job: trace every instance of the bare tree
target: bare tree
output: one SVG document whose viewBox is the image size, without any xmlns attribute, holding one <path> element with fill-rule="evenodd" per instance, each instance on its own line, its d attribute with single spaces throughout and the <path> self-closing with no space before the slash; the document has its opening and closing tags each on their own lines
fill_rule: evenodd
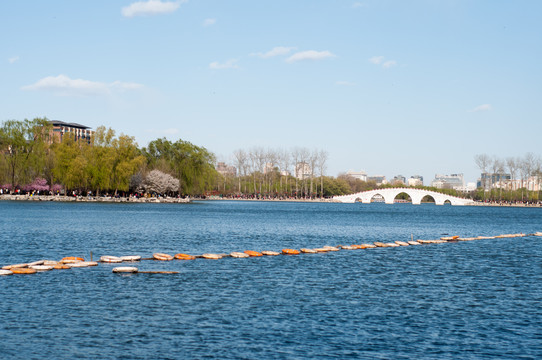
<svg viewBox="0 0 542 360">
<path fill-rule="evenodd" d="M 497 182 L 498 176 L 498 170 L 501 165 L 500 164 L 500 160 L 495 156 L 493 156 L 489 161 L 489 168 L 491 172 L 489 175 L 490 176 L 489 185 L 490 195 L 492 198 L 492 200 L 496 200 L 493 198 L 493 194 L 492 190 L 495 186 Z"/>
<path fill-rule="evenodd" d="M 536 162 L 536 158 L 534 154 L 530 152 L 529 152 L 527 153 L 526 153 L 523 159 L 520 170 L 522 174 L 522 178 L 523 178 L 527 181 L 526 192 L 527 200 L 529 200 L 529 179 L 533 174 L 534 169 L 535 171 Z"/>
<path fill-rule="evenodd" d="M 249 151 L 248 156 L 250 160 L 250 170 L 252 174 L 253 184 L 253 192 L 256 193 L 257 191 L 256 178 L 256 174 L 258 170 L 258 150 L 257 150 L 253 148 Z"/>
<path fill-rule="evenodd" d="M 280 177 L 280 190 L 282 194 L 284 192 L 283 187 L 283 174 L 288 172 L 289 171 L 290 163 L 290 156 L 289 152 L 285 150 L 282 150 L 277 153 L 279 167 Z M 288 183 L 286 183 L 286 192 L 288 192 Z"/>
<path fill-rule="evenodd" d="M 307 176 L 306 171 L 309 164 L 310 151 L 306 148 L 300 148 L 299 151 L 300 161 L 299 165 L 300 165 L 301 174 L 302 186 L 304 197 L 306 197 L 308 191 L 307 184 Z"/>
<path fill-rule="evenodd" d="M 268 149 L 266 153 L 265 170 L 265 174 L 267 178 L 268 184 L 268 192 L 272 194 L 274 187 L 273 181 L 275 177 L 275 167 L 278 161 L 278 152 L 272 149 Z"/>
<path fill-rule="evenodd" d="M 488 155 L 486 154 L 479 154 L 474 157 L 474 159 L 476 164 L 481 171 L 482 173 L 481 177 L 481 181 L 483 189 L 483 197 L 485 203 L 486 192 L 487 186 L 487 174 L 489 164 L 490 166 L 490 161 L 491 161 Z"/>
<path fill-rule="evenodd" d="M 506 162 L 506 166 L 510 175 L 510 184 L 509 188 L 510 192 L 510 199 L 512 199 L 513 184 L 515 183 L 516 175 L 518 167 L 517 163 L 516 158 L 512 157 L 508 157 L 505 161 Z"/>
<path fill-rule="evenodd" d="M 323 177 L 326 170 L 326 164 L 328 157 L 328 152 L 324 150 L 320 150 L 318 153 L 318 167 L 320 171 L 320 196 L 322 199 L 324 194 L 323 187 Z"/>
<path fill-rule="evenodd" d="M 314 179 L 315 169 L 317 165 L 318 157 L 318 151 L 319 150 L 315 149 L 310 153 L 308 160 L 310 168 L 310 196 L 311 200 L 313 196 L 313 185 Z"/>
<path fill-rule="evenodd" d="M 496 174 L 498 178 L 499 192 L 499 201 L 502 201 L 502 197 L 503 179 L 505 171 L 505 164 L 503 160 L 495 158 L 494 161 L 494 165 L 493 165 L 496 169 Z"/>
<path fill-rule="evenodd" d="M 298 174 L 298 167 L 300 162 L 301 156 L 300 152 L 301 152 L 300 148 L 297 147 L 292 150 L 291 154 L 291 158 L 293 163 L 294 170 L 295 184 L 295 189 L 296 199 L 299 195 L 299 191 L 298 182 L 299 179 Z"/>
<path fill-rule="evenodd" d="M 244 172 L 246 171 L 247 155 L 245 151 L 243 150 L 235 150 L 233 154 L 235 159 L 235 163 L 237 168 L 238 174 L 238 192 L 241 193 L 241 172 L 243 172 L 242 176 L 246 175 Z"/>
</svg>

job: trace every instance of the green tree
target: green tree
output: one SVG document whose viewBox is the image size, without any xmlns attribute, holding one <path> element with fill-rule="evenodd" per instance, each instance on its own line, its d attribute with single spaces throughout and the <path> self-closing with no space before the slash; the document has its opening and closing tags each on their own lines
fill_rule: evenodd
<svg viewBox="0 0 542 360">
<path fill-rule="evenodd" d="M 10 120 L 3 122 L 0 131 L 0 147 L 3 153 L 5 166 L 7 173 L 7 177 L 13 191 L 16 185 L 31 181 L 33 177 L 40 175 L 40 168 L 43 161 L 43 155 L 51 134 L 51 126 L 46 118 L 36 118 L 32 120 L 26 119 L 22 121 L 14 120 Z"/>
<path fill-rule="evenodd" d="M 203 147 L 199 147 L 187 141 L 179 140 L 174 143 L 164 138 L 153 141 L 149 143 L 148 147 L 143 149 L 143 153 L 147 161 L 148 168 L 157 169 L 167 173 L 172 173 L 176 178 L 180 180 L 180 191 L 187 194 L 202 193 L 208 190 L 212 189 L 216 172 L 214 168 L 215 158 L 213 154 Z"/>
<path fill-rule="evenodd" d="M 138 148 L 135 138 L 122 134 L 120 136 L 112 141 L 113 156 L 113 164 L 111 174 L 111 179 L 110 184 L 115 190 L 115 196 L 118 190 L 123 191 L 128 191 L 129 189 L 131 177 L 141 168 L 145 161 L 145 157 L 141 155 L 141 152 Z"/>
<path fill-rule="evenodd" d="M 86 189 L 88 184 L 87 160 L 86 155 L 89 145 L 83 142 L 77 142 L 71 137 L 66 137 L 61 143 L 53 145 L 52 150 L 55 155 L 55 163 L 52 173 L 55 179 L 63 184 L 66 194 L 69 190 L 78 189 Z"/>
<path fill-rule="evenodd" d="M 93 137 L 92 146 L 87 147 L 85 153 L 87 161 L 87 168 L 89 183 L 90 187 L 95 190 L 96 195 L 99 195 L 101 190 L 106 190 L 111 189 L 112 183 L 113 166 L 115 161 L 115 156 L 113 146 L 115 131 L 110 128 L 108 130 L 103 126 L 99 126 L 96 130 Z"/>
</svg>

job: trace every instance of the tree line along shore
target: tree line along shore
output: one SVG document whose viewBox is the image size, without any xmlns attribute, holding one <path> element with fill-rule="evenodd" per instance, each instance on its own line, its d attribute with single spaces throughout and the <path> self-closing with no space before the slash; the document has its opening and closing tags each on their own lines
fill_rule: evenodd
<svg viewBox="0 0 542 360">
<path fill-rule="evenodd" d="M 60 195 L 91 199 L 105 195 L 114 199 L 130 199 L 161 198 L 210 197 L 257 200 L 298 200 L 329 199 L 334 196 L 394 186 L 398 184 L 378 185 L 374 182 L 366 182 L 344 174 L 334 177 L 325 175 L 328 152 L 301 148 L 286 150 L 266 150 L 257 147 L 247 150 L 238 150 L 234 152 L 236 171 L 219 172 L 216 168 L 216 156 L 205 148 L 180 139 L 174 142 L 161 138 L 152 141 L 145 147 L 140 147 L 132 136 L 123 134 L 117 135 L 113 129 L 102 126 L 98 127 L 89 141 L 81 141 L 65 135 L 61 142 L 53 135 L 52 126 L 47 118 L 36 118 L 32 120 L 5 120 L 0 128 L 0 194 L 21 195 Z M 537 202 L 542 198 L 538 192 L 521 189 L 507 191 L 482 189 L 469 193 L 461 193 L 451 189 L 439 189 L 428 187 L 418 187 L 425 189 L 487 202 L 530 203 Z M 298 175 L 299 164 L 306 164 L 309 172 L 300 177 L 292 174 Z M 408 200 L 408 194 L 399 194 L 398 200 Z"/>
</svg>

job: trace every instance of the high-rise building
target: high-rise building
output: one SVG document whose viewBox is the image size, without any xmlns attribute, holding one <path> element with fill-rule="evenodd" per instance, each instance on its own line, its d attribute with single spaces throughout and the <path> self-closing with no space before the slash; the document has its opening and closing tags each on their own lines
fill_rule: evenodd
<svg viewBox="0 0 542 360">
<path fill-rule="evenodd" d="M 375 175 L 373 176 L 367 176 L 367 181 L 373 181 L 375 182 L 377 186 L 379 186 L 383 184 L 387 184 L 389 182 L 385 179 L 387 178 L 383 175 Z"/>
<path fill-rule="evenodd" d="M 408 180 L 408 186 L 423 186 L 423 176 L 419 175 L 412 175 Z"/>
<path fill-rule="evenodd" d="M 448 175 L 436 174 L 435 179 L 431 182 L 431 186 L 440 189 L 454 189 L 456 190 L 463 189 L 465 186 L 463 174 L 452 174 Z"/>
<path fill-rule="evenodd" d="M 392 184 L 399 185 L 405 185 L 406 183 L 406 178 L 402 175 L 397 175 L 393 178 L 392 183 Z"/>
<path fill-rule="evenodd" d="M 366 172 L 362 171 L 357 171 L 349 170 L 346 174 L 346 175 L 363 181 L 367 181 L 367 176 Z"/>
</svg>

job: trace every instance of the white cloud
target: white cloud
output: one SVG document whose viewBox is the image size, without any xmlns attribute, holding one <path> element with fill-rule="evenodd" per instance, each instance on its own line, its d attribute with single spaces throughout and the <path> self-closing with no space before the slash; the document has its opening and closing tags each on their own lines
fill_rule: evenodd
<svg viewBox="0 0 542 360">
<path fill-rule="evenodd" d="M 359 2 L 355 2 L 352 4 L 352 8 L 357 8 L 366 7 L 366 4 Z"/>
<path fill-rule="evenodd" d="M 163 14 L 171 13 L 175 11 L 179 8 L 181 4 L 188 0 L 180 0 L 172 2 L 164 2 L 160 0 L 149 0 L 147 1 L 143 1 L 135 2 L 121 9 L 121 12 L 124 17 L 147 16 Z"/>
<path fill-rule="evenodd" d="M 104 83 L 81 79 L 72 79 L 65 75 L 61 75 L 55 76 L 51 76 L 38 80 L 35 84 L 24 86 L 20 89 L 30 91 L 48 91 L 60 95 L 91 96 L 111 94 L 113 92 L 117 92 L 127 90 L 134 90 L 144 88 L 141 84 L 116 81 L 109 83 Z"/>
<path fill-rule="evenodd" d="M 9 57 L 8 61 L 11 65 L 12 64 L 19 60 L 19 56 L 15 56 L 10 58 Z"/>
<path fill-rule="evenodd" d="M 346 81 L 336 81 L 336 83 L 334 84 L 341 86 L 355 86 L 356 84 L 352 82 Z"/>
<path fill-rule="evenodd" d="M 488 111 L 492 110 L 492 106 L 489 104 L 484 104 L 480 105 L 471 110 L 469 110 L 469 112 L 473 112 Z"/>
<path fill-rule="evenodd" d="M 397 63 L 395 60 L 391 60 L 384 62 L 382 65 L 383 68 L 389 68 L 394 66 L 398 64 Z"/>
<path fill-rule="evenodd" d="M 216 62 L 216 61 L 209 64 L 209 68 L 217 70 L 224 69 L 239 68 L 236 63 L 238 62 L 238 59 L 230 59 L 224 63 L 222 63 Z"/>
<path fill-rule="evenodd" d="M 393 60 L 386 60 L 385 62 L 385 57 L 383 56 L 374 56 L 370 58 L 369 57 L 369 62 L 376 65 L 381 65 L 384 69 L 388 69 L 392 67 L 397 65 L 397 61 Z"/>
<path fill-rule="evenodd" d="M 257 56 L 263 58 L 268 58 L 283 55 L 285 55 L 291 52 L 296 47 L 286 47 L 278 46 L 280 47 L 275 47 L 269 51 L 264 53 L 252 53 L 249 55 L 253 56 Z"/>
<path fill-rule="evenodd" d="M 369 59 L 370 62 L 377 65 L 381 64 L 384 60 L 384 56 L 374 56 Z"/>
<path fill-rule="evenodd" d="M 337 56 L 328 51 L 323 51 L 307 50 L 309 51 L 304 51 L 298 52 L 294 54 L 286 60 L 286 62 L 291 63 L 299 61 L 310 60 L 320 60 L 322 59 L 335 57 Z"/>
<path fill-rule="evenodd" d="M 212 18 L 208 18 L 204 20 L 203 25 L 205 27 L 211 26 L 215 24 L 216 23 L 216 19 Z"/>
</svg>

